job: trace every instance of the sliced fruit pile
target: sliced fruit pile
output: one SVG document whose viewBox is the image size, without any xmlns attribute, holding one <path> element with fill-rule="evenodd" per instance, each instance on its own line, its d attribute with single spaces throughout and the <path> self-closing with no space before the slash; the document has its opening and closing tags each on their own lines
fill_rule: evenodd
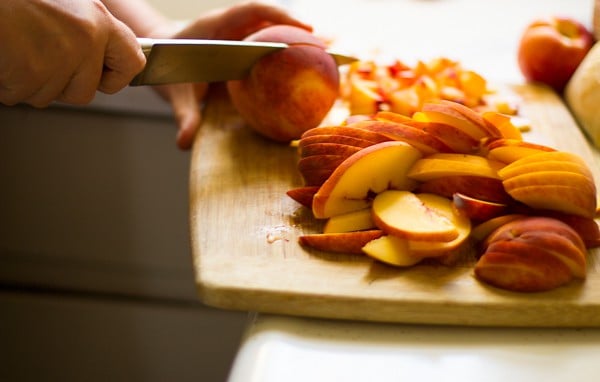
<svg viewBox="0 0 600 382">
<path fill-rule="evenodd" d="M 323 232 L 300 236 L 300 244 L 324 251 L 365 254 L 390 265 L 412 266 L 426 259 L 453 265 L 462 254 L 476 252 L 475 276 L 482 281 L 511 291 L 538 291 L 549 290 L 586 275 L 586 249 L 600 245 L 600 231 L 596 220 L 596 188 L 592 174 L 583 160 L 576 155 L 525 141 L 509 116 L 492 111 L 476 112 L 461 104 L 449 101 L 428 102 L 411 118 L 387 111 L 376 112 L 373 117 L 339 126 L 319 127 L 307 131 L 298 142 L 299 157 L 298 168 L 305 182 L 303 186 L 289 190 L 287 195 L 312 210 L 315 218 L 325 220 Z"/>
<path fill-rule="evenodd" d="M 379 111 L 385 110 L 408 116 L 420 110 L 425 103 L 440 100 L 448 100 L 460 103 L 474 109 L 485 108 L 511 114 L 516 112 L 514 105 L 498 97 L 494 97 L 484 77 L 474 71 L 466 69 L 458 62 L 444 57 L 440 57 L 427 61 L 419 61 L 412 67 L 398 60 L 388 64 L 383 64 L 372 61 L 358 61 L 351 64 L 341 82 L 341 94 L 343 99 L 347 101 L 352 115 L 364 114 L 371 115 Z"/>
</svg>

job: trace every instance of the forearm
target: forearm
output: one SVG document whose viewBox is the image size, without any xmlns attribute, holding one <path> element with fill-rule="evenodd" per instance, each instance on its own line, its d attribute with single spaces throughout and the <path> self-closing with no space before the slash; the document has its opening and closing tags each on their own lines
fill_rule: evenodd
<svg viewBox="0 0 600 382">
<path fill-rule="evenodd" d="M 158 30 L 172 27 L 173 23 L 156 9 L 144 0 L 101 0 L 113 15 L 129 26 L 137 36 L 144 37 L 151 37 Z"/>
</svg>

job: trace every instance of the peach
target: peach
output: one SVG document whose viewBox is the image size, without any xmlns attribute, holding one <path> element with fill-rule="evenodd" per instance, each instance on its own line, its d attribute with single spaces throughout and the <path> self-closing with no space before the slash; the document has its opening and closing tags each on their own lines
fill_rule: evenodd
<svg viewBox="0 0 600 382">
<path fill-rule="evenodd" d="M 508 204 L 488 201 L 471 197 L 461 193 L 455 193 L 453 196 L 453 203 L 457 211 L 471 220 L 478 221 L 484 221 L 504 214 L 508 208 Z"/>
<path fill-rule="evenodd" d="M 319 186 L 325 182 L 333 172 L 348 156 L 322 154 L 324 155 L 315 155 L 299 159 L 297 167 L 304 181 L 305 186 Z"/>
<path fill-rule="evenodd" d="M 552 210 L 566 213 L 588 218 L 594 218 L 596 211 L 596 193 L 589 190 L 583 190 L 579 187 L 567 185 L 545 184 L 547 185 L 534 185 L 514 188 L 507 191 L 512 198 L 523 203 L 531 208 Z"/>
<path fill-rule="evenodd" d="M 357 138 L 375 143 L 379 143 L 391 140 L 389 138 L 380 134 L 355 127 L 351 124 L 343 126 L 320 126 L 306 131 L 301 137 L 301 141 L 305 138 L 317 135 L 339 135 Z"/>
<path fill-rule="evenodd" d="M 423 182 L 438 178 L 452 176 L 476 176 L 495 179 L 499 179 L 498 170 L 504 166 L 502 163 L 478 156 L 474 155 L 460 154 L 448 154 L 440 153 L 427 156 L 415 162 L 408 174 L 409 177 L 418 181 Z"/>
<path fill-rule="evenodd" d="M 395 190 L 389 190 L 378 194 L 373 201 L 372 209 L 374 224 L 388 234 L 412 240 L 427 241 L 438 241 L 447 242 L 456 239 L 459 235 L 458 229 L 448 217 L 446 213 L 439 211 L 444 208 L 452 213 L 451 201 L 445 198 L 431 194 L 424 198 L 409 191 Z"/>
<path fill-rule="evenodd" d="M 508 203 L 513 200 L 505 191 L 501 180 L 492 178 L 477 176 L 462 176 L 446 176 L 428 180 L 418 185 L 417 189 L 419 192 L 432 193 L 449 198 L 452 198 L 454 194 L 459 193 L 469 197 L 475 198 L 490 202 L 501 203 Z"/>
<path fill-rule="evenodd" d="M 353 254 L 362 254 L 362 248 L 369 242 L 382 236 L 383 232 L 379 230 L 369 230 L 365 231 L 334 233 L 310 234 L 300 236 L 298 240 L 301 245 L 315 249 L 328 252 L 333 252 Z"/>
<path fill-rule="evenodd" d="M 436 103 L 428 103 L 424 104 L 421 112 L 413 114 L 413 118 L 420 120 L 448 124 L 457 127 L 470 136 L 477 140 L 489 137 L 491 136 L 485 127 L 476 124 L 471 121 L 448 105 Z"/>
<path fill-rule="evenodd" d="M 317 186 L 301 186 L 303 187 L 298 187 L 288 190 L 286 193 L 288 196 L 303 206 L 311 208 L 314 195 L 318 190 L 320 188 Z"/>
<path fill-rule="evenodd" d="M 566 284 L 571 281 L 573 277 L 568 266 L 539 247 L 526 243 L 499 242 L 482 256 L 476 264 L 474 270 L 475 276 L 480 280 L 486 283 L 499 288 L 517 292 L 538 292 L 550 290 Z"/>
<path fill-rule="evenodd" d="M 525 157 L 546 152 L 556 151 L 555 149 L 547 146 L 533 143 L 516 139 L 501 138 L 491 141 L 486 147 L 488 151 L 487 156 L 489 159 L 502 162 L 506 164 L 509 164 Z"/>
<path fill-rule="evenodd" d="M 487 132 L 487 137 L 492 138 L 500 138 L 502 135 L 500 130 L 493 124 L 486 123 L 486 121 L 483 117 L 481 113 L 477 112 L 470 108 L 464 105 L 457 102 L 453 102 L 446 100 L 440 100 L 439 104 L 446 106 L 450 110 L 452 110 L 458 114 L 454 114 L 458 117 L 457 118 L 463 117 L 481 129 Z"/>
<path fill-rule="evenodd" d="M 345 157 L 347 157 L 353 154 L 362 149 L 363 148 L 339 143 L 338 143 L 315 143 L 308 145 L 304 145 L 300 147 L 300 157 L 306 157 L 318 155 L 339 155 Z"/>
<path fill-rule="evenodd" d="M 482 114 L 482 117 L 486 125 L 492 126 L 499 131 L 502 138 L 522 140 L 522 134 L 519 128 L 513 123 L 513 119 L 510 115 L 504 114 L 494 111 L 487 111 Z"/>
<path fill-rule="evenodd" d="M 519 219 L 528 216 L 523 214 L 511 213 L 512 214 L 501 215 L 482 222 L 477 225 L 472 229 L 471 233 L 471 237 L 477 242 L 482 242 L 493 232 L 498 228 L 509 222 L 513 220 Z"/>
<path fill-rule="evenodd" d="M 435 257 L 449 255 L 453 251 L 460 247 L 468 241 L 471 230 L 471 223 L 468 217 L 455 211 L 448 199 L 431 194 L 417 194 L 418 198 L 430 209 L 447 219 L 451 224 L 455 226 L 458 234 L 456 238 L 450 241 L 431 241 L 409 240 L 409 250 L 416 255 L 427 257 Z"/>
<path fill-rule="evenodd" d="M 578 234 L 570 226 L 559 220 L 546 217 L 525 217 L 513 220 L 501 226 L 491 233 L 485 240 L 483 246 L 484 253 L 476 265 L 475 270 L 476 276 L 483 281 L 502 288 L 515 291 L 542 291 L 552 289 L 565 284 L 574 278 L 586 278 L 586 249 L 584 243 Z"/>
<path fill-rule="evenodd" d="M 326 52 L 323 42 L 308 31 L 288 25 L 275 25 L 266 27 L 248 36 L 246 41 L 266 41 L 287 43 L 289 47 L 261 58 L 252 68 L 248 76 L 242 80 L 228 81 L 227 88 L 233 104 L 248 125 L 261 134 L 275 141 L 286 142 L 299 138 L 305 131 L 318 126 L 329 112 L 339 94 L 339 74 L 337 65 L 333 57 Z"/>
<path fill-rule="evenodd" d="M 327 220 L 322 233 L 327 233 L 346 232 L 357 231 L 373 229 L 377 228 L 373 222 L 371 208 L 365 208 L 365 209 L 354 211 L 344 214 L 333 216 Z"/>
<path fill-rule="evenodd" d="M 503 180 L 503 184 L 506 191 L 510 194 L 510 190 L 521 187 L 539 185 L 566 185 L 580 188 L 581 192 L 595 194 L 596 190 L 594 181 L 587 176 L 578 173 L 565 171 L 534 171 L 536 172 L 525 173 L 507 178 Z"/>
<path fill-rule="evenodd" d="M 337 134 L 323 134 L 319 135 L 314 135 L 308 136 L 301 138 L 298 142 L 298 146 L 301 150 L 305 146 L 310 145 L 316 143 L 335 143 L 364 148 L 374 144 L 374 142 L 359 138 Z"/>
<path fill-rule="evenodd" d="M 416 187 L 417 182 L 407 177 L 408 170 L 422 155 L 420 151 L 407 143 L 399 141 L 392 141 L 376 144 L 361 150 L 346 159 L 336 168 L 328 179 L 323 183 L 313 199 L 313 215 L 319 219 L 326 218 L 370 207 L 372 195 L 382 192 L 388 189 L 411 190 Z"/>
<path fill-rule="evenodd" d="M 502 179 L 506 179 L 529 173 L 543 171 L 550 171 L 569 172 L 583 175 L 592 179 L 593 179 L 593 175 L 588 167 L 576 162 L 553 160 L 544 160 L 546 161 L 541 161 L 508 165 L 497 172 Z"/>
<path fill-rule="evenodd" d="M 556 16 L 534 19 L 525 29 L 519 42 L 517 55 L 519 67 L 523 75 L 528 81 L 544 83 L 561 93 L 578 66 L 583 60 L 595 42 L 593 33 L 583 24 L 577 20 L 569 17 Z"/>
<path fill-rule="evenodd" d="M 363 80 L 354 78 L 349 81 L 350 85 L 349 96 L 349 110 L 352 115 L 359 114 L 371 115 L 376 113 L 379 108 L 379 106 L 384 100 L 382 96 L 377 91 L 377 85 L 373 81 Z"/>
<path fill-rule="evenodd" d="M 439 152 L 453 152 L 453 150 L 442 141 L 432 134 L 428 133 L 427 131 L 410 126 L 410 125 L 387 121 L 381 121 L 376 120 L 372 121 L 365 121 L 354 124 L 353 126 L 378 133 L 396 141 L 403 141 L 412 145 L 420 150 L 425 156 Z"/>
<path fill-rule="evenodd" d="M 409 249 L 407 240 L 402 238 L 389 235 L 386 235 L 366 243 L 362 250 L 367 255 L 379 261 L 393 266 L 406 267 L 414 265 L 420 262 L 424 257 L 412 253 Z"/>
</svg>

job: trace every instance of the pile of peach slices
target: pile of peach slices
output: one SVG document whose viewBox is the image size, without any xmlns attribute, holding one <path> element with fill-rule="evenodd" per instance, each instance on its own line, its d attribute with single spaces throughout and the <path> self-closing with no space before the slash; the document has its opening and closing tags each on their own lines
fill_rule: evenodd
<svg viewBox="0 0 600 382">
<path fill-rule="evenodd" d="M 322 126 L 307 130 L 297 142 L 299 157 L 298 167 L 305 184 L 286 192 L 290 197 L 311 210 L 315 218 L 324 220 L 323 232 L 299 236 L 300 244 L 317 250 L 367 255 L 386 264 L 403 267 L 412 266 L 423 261 L 452 265 L 462 256 L 476 254 L 474 273 L 478 280 L 503 289 L 522 292 L 546 291 L 586 277 L 587 249 L 600 245 L 600 231 L 596 220 L 596 188 L 592 174 L 584 161 L 576 155 L 523 140 L 521 133 L 509 116 L 493 111 L 478 112 L 455 101 L 426 102 L 420 111 L 409 117 L 387 111 L 381 111 L 368 118 L 347 122 L 339 126 Z"/>
</svg>

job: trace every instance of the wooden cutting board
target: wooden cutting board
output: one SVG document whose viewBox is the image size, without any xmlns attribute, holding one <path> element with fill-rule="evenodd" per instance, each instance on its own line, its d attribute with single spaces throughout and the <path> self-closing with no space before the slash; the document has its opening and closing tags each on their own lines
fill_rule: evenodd
<svg viewBox="0 0 600 382">
<path fill-rule="evenodd" d="M 393 268 L 374 261 L 365 256 L 323 253 L 304 249 L 297 244 L 297 237 L 302 234 L 318 232 L 321 226 L 308 211 L 289 198 L 284 192 L 302 184 L 296 165 L 296 151 L 286 145 L 276 144 L 258 136 L 246 127 L 221 89 L 213 94 L 205 110 L 203 125 L 194 145 L 191 168 L 191 237 L 197 286 L 201 300 L 208 305 L 226 309 L 329 318 L 389 322 L 486 326 L 518 326 L 539 327 L 600 326 L 600 288 L 599 251 L 590 252 L 588 279 L 545 293 L 521 294 L 499 290 L 478 282 L 473 275 L 474 259 L 466 260 L 457 266 L 421 265 L 406 269 Z M 510 87 L 522 100 L 521 112 L 532 122 L 533 129 L 524 139 L 580 154 L 589 164 L 599 180 L 598 154 L 592 150 L 558 96 L 544 88 L 529 86 Z"/>
</svg>

